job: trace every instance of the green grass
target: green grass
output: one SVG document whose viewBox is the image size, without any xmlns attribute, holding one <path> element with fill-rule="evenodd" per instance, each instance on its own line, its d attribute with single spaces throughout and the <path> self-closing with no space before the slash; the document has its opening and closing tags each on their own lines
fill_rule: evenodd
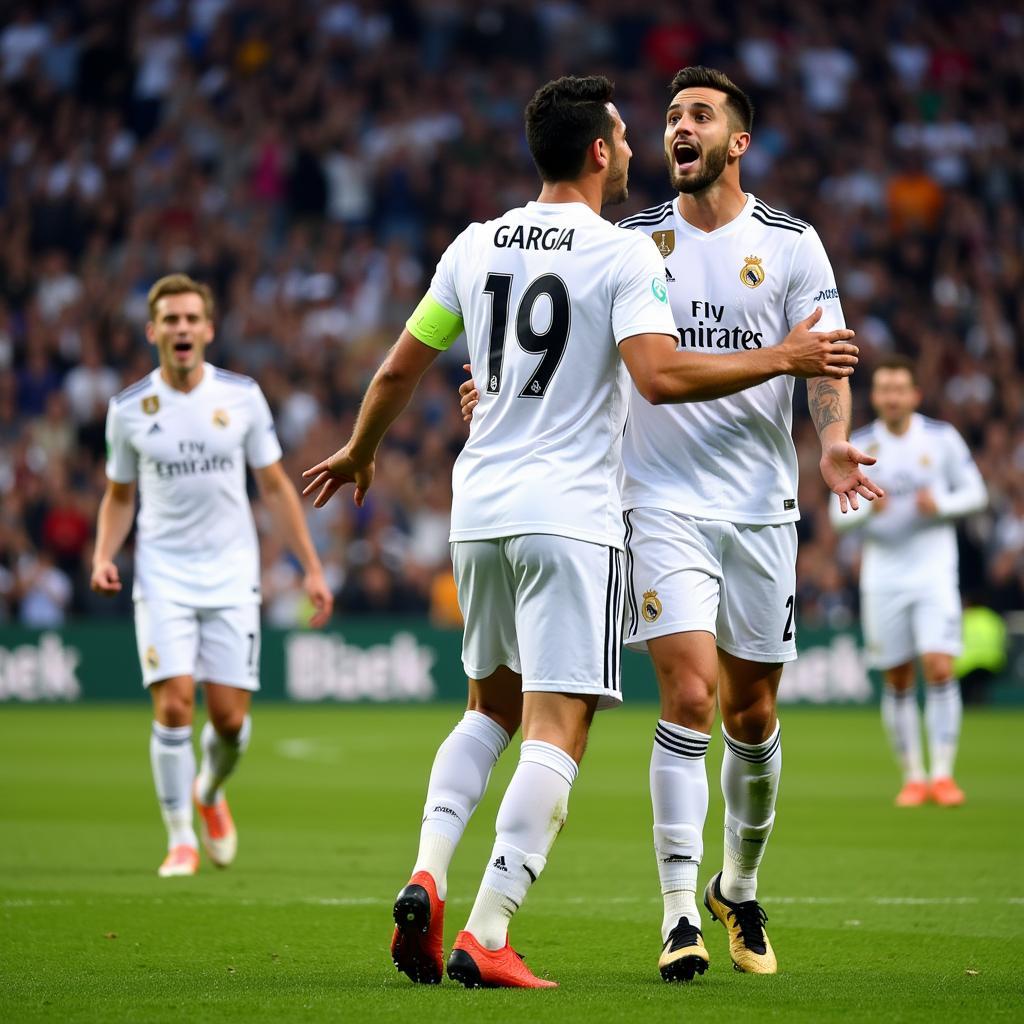
<svg viewBox="0 0 1024 1024">
<path fill-rule="evenodd" d="M 874 711 L 787 710 L 784 718 L 785 762 L 778 821 L 761 873 L 761 893 L 781 974 L 763 979 L 732 972 L 722 927 L 705 923 L 712 964 L 708 974 L 687 986 L 663 985 L 656 970 L 660 908 L 650 834 L 647 770 L 654 710 L 639 706 L 599 717 L 561 838 L 513 928 L 513 939 L 537 972 L 557 978 L 563 987 L 549 992 L 466 991 L 456 986 L 416 987 L 394 972 L 387 955 L 391 899 L 411 869 L 427 772 L 434 749 L 458 714 L 457 709 L 259 707 L 252 749 L 230 791 L 242 841 L 236 866 L 220 874 L 206 864 L 195 879 L 158 880 L 164 841 L 148 769 L 148 710 L 138 707 L 6 708 L 0 712 L 0 1018 L 5 1021 L 449 1021 L 680 1021 L 839 1020 L 932 1021 L 1024 1019 L 1022 843 L 1021 712 L 977 712 L 967 715 L 959 775 L 970 799 L 965 808 L 899 811 L 890 806 L 897 782 Z M 491 842 L 495 807 L 515 761 L 507 754 L 457 856 L 450 879 L 447 939 L 464 923 Z M 721 804 L 714 783 L 701 882 L 720 865 Z M 714 780 L 722 749 L 716 737 L 710 758 Z"/>
</svg>

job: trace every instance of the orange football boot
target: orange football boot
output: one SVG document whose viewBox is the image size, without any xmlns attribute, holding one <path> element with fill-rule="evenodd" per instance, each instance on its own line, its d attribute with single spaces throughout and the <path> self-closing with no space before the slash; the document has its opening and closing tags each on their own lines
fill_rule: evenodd
<svg viewBox="0 0 1024 1024">
<path fill-rule="evenodd" d="M 408 976 L 414 983 L 437 984 L 443 979 L 443 932 L 444 902 L 438 898 L 436 884 L 429 872 L 421 871 L 415 873 L 396 898 L 393 914 L 396 925 L 391 944 L 391 955 L 397 969 Z"/>
<path fill-rule="evenodd" d="M 903 786 L 895 799 L 895 806 L 900 807 L 915 807 L 923 805 L 929 798 L 929 788 L 926 782 L 920 781 L 908 781 Z"/>
<path fill-rule="evenodd" d="M 450 978 L 461 983 L 468 988 L 558 988 L 558 983 L 536 977 L 526 965 L 522 957 L 507 942 L 503 948 L 495 951 L 489 950 L 479 944 L 473 935 L 467 931 L 461 931 L 457 937 L 447 964 L 447 971 Z"/>
<path fill-rule="evenodd" d="M 184 844 L 180 844 L 170 849 L 158 870 L 158 875 L 163 878 L 170 877 L 192 876 L 196 874 L 199 868 L 199 854 L 197 848 Z"/>
<path fill-rule="evenodd" d="M 931 783 L 930 796 L 937 805 L 949 807 L 962 805 L 965 801 L 965 794 L 952 777 L 935 778 Z"/>
<path fill-rule="evenodd" d="M 222 797 L 215 805 L 206 805 L 199 799 L 199 787 L 197 779 L 193 791 L 194 804 L 200 819 L 200 838 L 204 848 L 212 863 L 220 868 L 226 868 L 234 861 L 237 851 L 237 832 L 226 799 Z"/>
</svg>

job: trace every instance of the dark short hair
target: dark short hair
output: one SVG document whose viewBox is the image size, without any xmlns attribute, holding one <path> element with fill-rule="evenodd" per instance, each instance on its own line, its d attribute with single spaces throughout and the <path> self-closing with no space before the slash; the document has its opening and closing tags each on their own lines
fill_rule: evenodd
<svg viewBox="0 0 1024 1024">
<path fill-rule="evenodd" d="M 908 372 L 915 387 L 918 383 L 916 362 L 904 354 L 892 354 L 885 357 L 875 364 L 872 373 L 872 378 L 879 370 L 902 370 Z"/>
<path fill-rule="evenodd" d="M 746 132 L 751 132 L 754 114 L 754 106 L 748 95 L 741 89 L 725 74 L 719 70 L 702 66 L 689 66 L 678 71 L 672 80 L 670 87 L 670 99 L 683 89 L 692 88 L 708 88 L 724 92 L 727 97 L 726 105 L 741 129 Z"/>
<path fill-rule="evenodd" d="M 611 144 L 614 122 L 607 108 L 614 91 L 612 82 L 603 76 L 574 77 L 566 76 L 548 83 L 536 92 L 525 109 L 526 136 L 530 151 L 541 178 L 546 182 L 574 180 L 581 173 L 588 148 L 599 137 Z"/>
</svg>

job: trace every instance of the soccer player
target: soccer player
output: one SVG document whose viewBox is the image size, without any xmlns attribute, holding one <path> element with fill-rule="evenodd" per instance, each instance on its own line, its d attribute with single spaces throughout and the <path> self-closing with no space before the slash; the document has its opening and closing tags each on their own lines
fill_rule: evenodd
<svg viewBox="0 0 1024 1024">
<path fill-rule="evenodd" d="M 650 651 L 662 701 L 650 766 L 655 848 L 664 906 L 659 967 L 665 981 L 688 980 L 709 965 L 695 895 L 709 797 L 705 759 L 718 698 L 726 744 L 720 780 L 726 804 L 723 869 L 710 880 L 704 894 L 705 907 L 728 931 L 731 959 L 742 972 L 775 973 L 778 964 L 764 928 L 766 916 L 757 899 L 758 868 L 773 825 L 781 765 L 781 741 L 775 701 L 784 664 L 796 657 L 795 594 L 797 459 L 791 433 L 793 376 L 807 376 L 810 410 L 821 440 L 820 470 L 844 510 L 881 493 L 859 467 L 875 461 L 849 444 L 850 391 L 842 376 L 789 371 L 790 375 L 751 377 L 699 404 L 660 406 L 634 387 L 623 445 L 626 558 L 626 646 Z M 834 276 L 815 229 L 741 190 L 739 165 L 751 141 L 752 102 L 727 76 L 713 69 L 690 66 L 672 79 L 664 139 L 665 157 L 676 198 L 626 219 L 619 224 L 651 236 L 663 256 L 679 351 L 687 362 L 710 360 L 726 373 L 739 357 L 783 352 L 795 336 L 815 325 L 834 339 L 848 339 Z M 478 392 L 470 381 L 462 386 L 464 411 L 472 412 Z"/>
<path fill-rule="evenodd" d="M 136 637 L 143 678 L 155 708 L 150 750 L 155 786 L 168 836 L 168 853 L 157 873 L 162 877 L 194 875 L 199 867 L 198 841 L 193 826 L 192 800 L 198 810 L 204 848 L 213 864 L 225 868 L 236 858 L 237 834 L 222 788 L 250 742 L 250 695 L 258 689 L 260 581 L 256 531 L 246 491 L 246 465 L 250 466 L 275 526 L 303 565 L 305 590 L 315 609 L 310 624 L 320 626 L 330 617 L 333 600 L 307 529 L 296 490 L 285 474 L 270 410 L 256 381 L 205 363 L 204 352 L 214 336 L 214 303 L 208 286 L 179 273 L 159 279 L 149 292 L 147 338 L 157 349 L 160 367 L 110 400 L 106 424 L 108 484 L 100 506 L 91 584 L 98 593 L 114 594 L 123 586 L 114 559 L 135 521 L 135 493 L 139 492 L 134 589 Z M 209 718 L 201 734 L 202 761 L 197 777 L 192 739 L 195 680 L 203 682 Z"/>
<path fill-rule="evenodd" d="M 961 605 L 958 587 L 958 550 L 953 520 L 981 510 L 988 502 L 984 482 L 963 440 L 953 426 L 917 414 L 921 397 L 912 360 L 894 355 L 877 364 L 872 377 L 871 403 L 879 419 L 852 435 L 857 444 L 879 459 L 878 479 L 886 489 L 886 498 L 845 517 L 833 506 L 832 521 L 837 530 L 861 529 L 864 539 L 860 584 L 863 626 L 869 663 L 883 674 L 882 719 L 903 774 L 903 784 L 895 802 L 900 807 L 918 806 L 930 800 L 945 807 L 964 803 L 964 793 L 952 778 L 962 716 L 960 685 L 954 674 L 954 657 L 961 651 Z M 915 678 L 915 659 L 919 659 L 925 682 L 925 722 L 928 739 L 930 779 L 924 773 Z"/>
<path fill-rule="evenodd" d="M 713 356 L 684 361 L 678 354 L 661 258 L 649 238 L 614 227 L 598 215 L 602 204 L 624 199 L 630 150 L 606 78 L 563 78 L 540 88 L 526 109 L 527 142 L 543 183 L 539 199 L 486 224 L 472 224 L 458 236 L 441 259 L 428 291 L 369 387 L 348 445 L 305 473 L 320 507 L 346 482 L 354 482 L 357 505 L 372 482 L 375 450 L 433 358 L 465 329 L 471 359 L 487 373 L 469 439 L 454 468 L 451 536 L 454 567 L 465 624 L 463 659 L 470 686 L 467 712 L 438 750 L 430 775 L 414 872 L 395 902 L 392 959 L 415 982 L 441 981 L 444 904 L 449 863 L 498 758 L 521 723 L 523 732 L 519 761 L 497 816 L 497 836 L 468 923 L 456 939 L 448 964 L 448 975 L 468 986 L 550 987 L 530 971 L 508 944 L 508 923 L 541 873 L 563 822 L 595 709 L 618 705 L 623 533 L 617 475 L 629 375 L 650 402 L 693 401 L 732 390 L 754 374 L 763 380 L 796 367 L 844 376 L 856 362 L 856 347 L 804 330 L 783 351 L 739 353 L 726 374 Z"/>
</svg>

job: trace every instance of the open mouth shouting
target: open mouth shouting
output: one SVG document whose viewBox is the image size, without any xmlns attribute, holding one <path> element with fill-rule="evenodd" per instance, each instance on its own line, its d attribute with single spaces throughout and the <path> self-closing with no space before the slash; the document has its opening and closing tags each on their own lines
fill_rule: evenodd
<svg viewBox="0 0 1024 1024">
<path fill-rule="evenodd" d="M 186 340 L 179 340 L 174 342 L 173 347 L 173 351 L 177 360 L 181 362 L 187 362 L 192 356 L 194 349 L 194 345 L 192 341 Z"/>
<path fill-rule="evenodd" d="M 672 153 L 676 173 L 684 174 L 692 170 L 696 167 L 700 154 L 691 142 L 677 141 L 672 145 Z"/>
</svg>

